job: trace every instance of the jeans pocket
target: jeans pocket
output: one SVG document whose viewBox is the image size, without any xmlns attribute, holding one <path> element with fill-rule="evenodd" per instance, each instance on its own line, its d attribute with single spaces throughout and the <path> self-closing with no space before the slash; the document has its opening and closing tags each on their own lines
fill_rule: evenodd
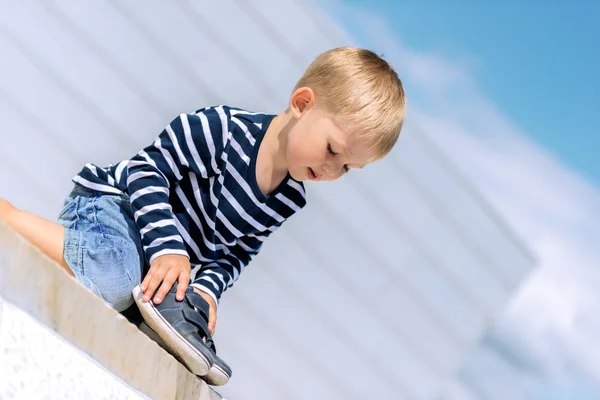
<svg viewBox="0 0 600 400">
<path fill-rule="evenodd" d="M 57 220 L 63 225 L 71 223 L 69 222 L 74 222 L 77 218 L 76 207 L 77 209 L 77 198 L 68 197 L 65 201 L 62 209 L 59 214 Z"/>
<path fill-rule="evenodd" d="M 120 273 L 124 273 L 132 282 L 141 281 L 141 276 L 142 260 L 135 242 L 131 238 L 107 233 L 103 233 L 97 235 L 98 239 L 96 246 L 98 253 L 102 253 L 106 260 L 110 260 L 111 264 L 110 270 L 116 269 Z"/>
<path fill-rule="evenodd" d="M 134 242 L 118 236 L 96 233 L 89 233 L 83 250 L 82 265 L 82 274 L 92 282 L 100 292 L 105 301 L 118 310 L 123 310 L 132 304 L 132 289 L 141 282 L 141 267 L 140 258 Z"/>
</svg>

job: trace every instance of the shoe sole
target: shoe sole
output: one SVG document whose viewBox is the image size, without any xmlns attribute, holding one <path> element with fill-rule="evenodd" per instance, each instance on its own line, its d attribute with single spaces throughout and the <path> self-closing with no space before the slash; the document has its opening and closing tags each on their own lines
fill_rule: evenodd
<svg viewBox="0 0 600 400">
<path fill-rule="evenodd" d="M 210 385 L 215 386 L 222 386 L 229 382 L 230 376 L 225 370 L 216 364 L 213 364 L 211 367 L 209 372 L 205 375 L 199 377 L 203 380 Z M 162 338 L 153 330 L 149 326 L 146 322 L 142 322 L 138 327 L 138 329 L 148 336 L 152 340 L 156 342 L 160 347 L 169 352 L 171 351 L 166 344 Z"/>
<path fill-rule="evenodd" d="M 210 385 L 215 386 L 222 386 L 229 382 L 230 377 L 224 370 L 217 365 L 213 364 L 208 374 L 200 378 Z"/>
<path fill-rule="evenodd" d="M 205 375 L 210 371 L 211 365 L 207 357 L 194 347 L 169 324 L 162 316 L 151 301 L 143 301 L 143 293 L 138 285 L 132 291 L 134 300 L 138 307 L 147 325 L 163 340 L 165 344 L 182 364 L 192 372 L 197 375 Z"/>
</svg>

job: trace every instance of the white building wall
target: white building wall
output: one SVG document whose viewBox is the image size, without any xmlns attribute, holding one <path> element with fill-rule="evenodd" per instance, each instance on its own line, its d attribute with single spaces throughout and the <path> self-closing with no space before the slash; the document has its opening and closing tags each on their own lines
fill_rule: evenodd
<svg viewBox="0 0 600 400">
<path fill-rule="evenodd" d="M 307 184 L 309 206 L 285 224 L 222 300 L 215 339 L 220 354 L 234 367 L 234 378 L 219 392 L 231 399 L 299 399 L 432 398 L 440 386 L 456 371 L 464 357 L 490 325 L 512 291 L 533 265 L 532 257 L 426 134 L 409 121 L 395 151 L 386 159 L 333 183 Z M 175 115 L 209 105 L 223 104 L 276 113 L 285 109 L 290 91 L 303 70 L 317 54 L 331 47 L 354 44 L 308 0 L 246 0 L 172 2 L 123 0 L 86 2 L 72 0 L 0 2 L 0 136 L 0 194 L 20 207 L 54 219 L 71 186 L 70 179 L 87 161 L 103 165 L 128 158 L 152 141 Z"/>
<path fill-rule="evenodd" d="M 134 390 L 125 383 L 115 378 L 92 360 L 54 332 L 20 309 L 0 298 L 0 350 L 2 354 L 0 368 L 2 379 L 0 379 L 0 399 L 7 400 L 38 399 L 51 397 L 56 399 L 73 400 L 87 399 L 92 400 L 106 400 L 110 399 L 137 400 L 147 399 L 144 395 Z"/>
</svg>

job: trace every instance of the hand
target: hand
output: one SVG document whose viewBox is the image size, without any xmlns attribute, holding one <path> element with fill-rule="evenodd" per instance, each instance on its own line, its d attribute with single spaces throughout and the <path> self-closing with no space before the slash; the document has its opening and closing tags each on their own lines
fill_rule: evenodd
<svg viewBox="0 0 600 400">
<path fill-rule="evenodd" d="M 199 289 L 193 286 L 194 291 L 205 299 L 208 303 L 210 307 L 208 325 L 209 332 L 213 337 L 216 329 L 217 312 L 216 314 L 216 305 L 213 297 Z"/>
<path fill-rule="evenodd" d="M 188 286 L 191 272 L 191 268 L 189 260 L 186 256 L 175 254 L 169 254 L 160 256 L 153 260 L 149 271 L 141 283 L 140 288 L 144 292 L 143 301 L 149 301 L 160 284 L 160 287 L 154 300 L 154 304 L 159 304 L 177 281 L 178 285 L 176 295 L 176 299 L 180 301 L 184 299 L 185 292 Z"/>
</svg>

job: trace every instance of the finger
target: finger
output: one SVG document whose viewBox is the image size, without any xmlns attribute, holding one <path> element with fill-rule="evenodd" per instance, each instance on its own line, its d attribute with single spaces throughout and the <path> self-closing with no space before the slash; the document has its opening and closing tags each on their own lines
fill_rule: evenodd
<svg viewBox="0 0 600 400">
<path fill-rule="evenodd" d="M 186 269 L 180 273 L 178 280 L 177 294 L 176 295 L 177 300 L 182 301 L 185 295 L 185 293 L 189 284 L 190 275 L 190 271 Z"/>
<path fill-rule="evenodd" d="M 147 287 L 146 291 L 144 293 L 144 300 L 149 301 L 153 297 L 154 293 L 164 278 L 165 272 L 162 268 L 158 267 L 152 275 Z"/>
<path fill-rule="evenodd" d="M 141 290 L 144 292 L 145 292 L 147 288 L 150 281 L 151 281 L 154 270 L 155 269 L 151 267 L 150 269 L 142 281 L 140 285 Z"/>
<path fill-rule="evenodd" d="M 141 289 L 145 292 L 148 288 L 149 285 L 157 271 L 161 268 L 161 264 L 159 260 L 155 260 L 150 266 L 149 270 L 142 281 L 140 285 Z"/>
<path fill-rule="evenodd" d="M 160 304 L 164 298 L 173 286 L 177 278 L 177 272 L 173 270 L 169 270 L 163 280 L 161 285 L 154 298 L 154 304 Z"/>
</svg>

